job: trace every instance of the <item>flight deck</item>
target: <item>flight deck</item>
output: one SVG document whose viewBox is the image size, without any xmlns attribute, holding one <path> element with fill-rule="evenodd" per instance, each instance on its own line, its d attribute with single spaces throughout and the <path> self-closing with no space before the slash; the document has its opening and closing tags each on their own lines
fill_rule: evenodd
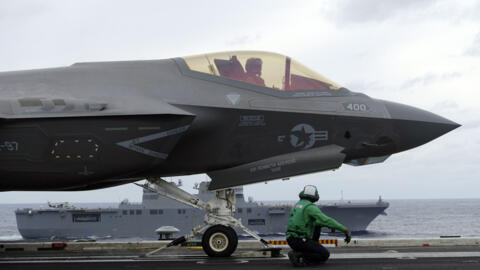
<svg viewBox="0 0 480 270">
<path fill-rule="evenodd" d="M 145 257 L 146 253 L 165 244 L 161 241 L 151 241 L 147 242 L 71 242 L 0 243 L 0 269 L 39 269 L 54 268 L 83 269 L 87 267 L 91 269 L 172 269 L 224 269 L 228 267 L 232 269 L 288 269 L 293 268 L 285 255 L 289 249 L 281 242 L 274 246 L 283 248 L 279 254 L 261 250 L 261 245 L 253 241 L 240 241 L 237 251 L 230 258 L 211 258 L 205 255 L 200 247 L 196 246 L 194 242 L 189 246 L 165 249 L 155 254 Z M 437 238 L 435 239 L 355 239 L 348 245 L 338 241 L 330 240 L 326 245 L 331 253 L 330 259 L 326 264 L 322 265 L 322 269 L 480 269 L 480 238 Z"/>
</svg>

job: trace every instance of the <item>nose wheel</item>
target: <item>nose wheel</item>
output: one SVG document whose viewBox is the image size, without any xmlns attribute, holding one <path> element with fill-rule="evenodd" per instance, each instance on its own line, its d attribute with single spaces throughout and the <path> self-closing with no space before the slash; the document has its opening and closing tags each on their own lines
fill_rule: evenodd
<svg viewBox="0 0 480 270">
<path fill-rule="evenodd" d="M 234 229 L 230 227 L 222 225 L 215 225 L 207 229 L 203 235 L 202 240 L 202 247 L 204 251 L 208 256 L 213 257 L 227 257 L 231 255 L 236 249 L 238 242 L 238 238 L 236 233 Z"/>
</svg>

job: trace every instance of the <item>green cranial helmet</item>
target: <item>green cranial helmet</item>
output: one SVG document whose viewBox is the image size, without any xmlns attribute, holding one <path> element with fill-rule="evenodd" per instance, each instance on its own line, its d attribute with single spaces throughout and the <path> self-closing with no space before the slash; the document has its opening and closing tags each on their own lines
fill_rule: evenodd
<svg viewBox="0 0 480 270">
<path fill-rule="evenodd" d="M 302 191 L 299 194 L 300 199 L 306 199 L 312 202 L 315 202 L 319 200 L 319 195 L 316 187 L 312 185 L 306 185 Z"/>
</svg>

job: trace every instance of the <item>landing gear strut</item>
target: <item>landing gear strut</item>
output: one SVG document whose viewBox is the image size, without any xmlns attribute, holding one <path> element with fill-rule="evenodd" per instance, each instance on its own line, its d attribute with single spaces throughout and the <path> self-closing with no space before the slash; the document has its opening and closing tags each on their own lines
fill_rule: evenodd
<svg viewBox="0 0 480 270">
<path fill-rule="evenodd" d="M 228 189 L 216 191 L 215 197 L 208 202 L 205 202 L 174 185 L 160 178 L 148 178 L 147 181 L 161 188 L 157 189 L 147 183 L 141 185 L 135 184 L 141 187 L 195 208 L 204 210 L 206 212 L 203 223 L 193 228 L 190 234 L 177 238 L 165 246 L 146 254 L 145 256 L 151 255 L 163 249 L 180 244 L 203 234 L 202 241 L 202 245 L 203 249 L 208 256 L 215 257 L 228 257 L 235 251 L 238 243 L 238 237 L 233 227 L 238 227 L 262 243 L 267 248 L 269 247 L 268 243 L 257 234 L 246 227 L 237 219 L 232 216 L 235 210 L 235 193 L 233 189 Z"/>
</svg>

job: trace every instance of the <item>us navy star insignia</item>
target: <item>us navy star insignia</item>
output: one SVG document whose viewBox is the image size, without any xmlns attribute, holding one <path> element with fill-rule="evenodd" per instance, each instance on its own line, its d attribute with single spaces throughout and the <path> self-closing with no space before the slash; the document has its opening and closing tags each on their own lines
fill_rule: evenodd
<svg viewBox="0 0 480 270">
<path fill-rule="evenodd" d="M 320 131 L 315 130 L 312 126 L 308 124 L 303 123 L 299 124 L 292 128 L 289 135 L 281 135 L 277 137 L 277 142 L 281 143 L 288 140 L 293 147 L 296 148 L 308 149 L 314 146 L 315 142 L 320 141 L 328 141 L 328 131 L 324 130 L 318 130 Z"/>
</svg>

